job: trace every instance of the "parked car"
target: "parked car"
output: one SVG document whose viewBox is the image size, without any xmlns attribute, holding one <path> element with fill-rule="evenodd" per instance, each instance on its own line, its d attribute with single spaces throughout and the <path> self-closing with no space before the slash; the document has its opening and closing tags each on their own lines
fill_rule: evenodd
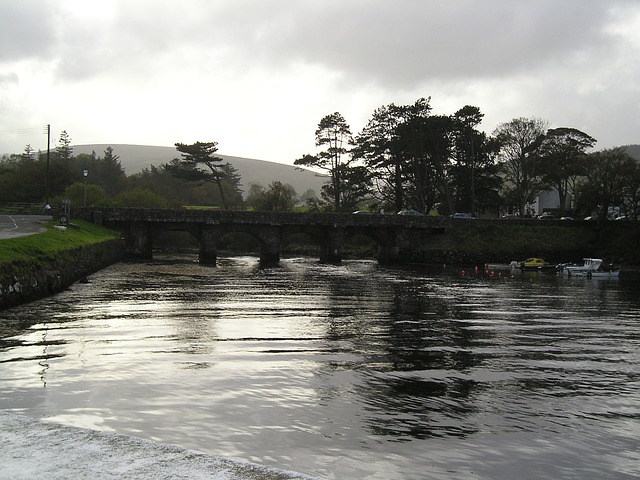
<svg viewBox="0 0 640 480">
<path fill-rule="evenodd" d="M 451 218 L 458 219 L 470 219 L 474 218 L 469 213 L 457 212 L 452 215 L 451 214 Z"/>
<path fill-rule="evenodd" d="M 501 218 L 505 220 L 517 219 L 520 218 L 518 214 L 514 213 L 505 213 Z"/>
<path fill-rule="evenodd" d="M 424 214 L 412 209 L 405 209 L 401 210 L 397 213 L 398 215 L 409 216 L 424 216 Z"/>
<path fill-rule="evenodd" d="M 543 212 L 539 217 L 538 215 L 538 220 L 550 220 L 557 219 L 556 215 L 550 212 Z"/>
</svg>

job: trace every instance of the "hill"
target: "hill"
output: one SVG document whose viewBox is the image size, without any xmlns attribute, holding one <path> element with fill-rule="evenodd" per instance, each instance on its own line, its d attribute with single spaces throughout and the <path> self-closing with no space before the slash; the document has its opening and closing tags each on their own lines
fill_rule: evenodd
<svg viewBox="0 0 640 480">
<path fill-rule="evenodd" d="M 224 155 L 217 155 L 233 166 L 241 177 L 242 188 L 246 196 L 250 183 L 257 183 L 266 188 L 275 180 L 293 186 L 297 194 L 300 195 L 311 189 L 319 197 L 322 185 L 328 180 L 326 176 L 312 171 L 293 166 L 260 160 Z M 172 159 L 180 157 L 180 153 L 173 147 L 114 144 L 93 144 L 89 145 L 73 145 L 73 155 L 95 153 L 99 156 L 104 156 L 105 148 L 112 147 L 114 155 L 118 156 L 119 160 L 127 175 L 135 174 L 152 165 L 158 167 L 164 163 L 169 163 Z"/>
<path fill-rule="evenodd" d="M 640 160 L 640 145 L 634 144 L 636 145 L 628 145 L 622 148 L 624 148 L 626 152 L 626 153 L 637 160 Z"/>
</svg>

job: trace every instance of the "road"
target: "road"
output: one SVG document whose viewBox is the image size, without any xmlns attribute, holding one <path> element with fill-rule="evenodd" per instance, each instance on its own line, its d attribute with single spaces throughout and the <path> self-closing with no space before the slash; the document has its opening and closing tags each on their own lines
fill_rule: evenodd
<svg viewBox="0 0 640 480">
<path fill-rule="evenodd" d="M 0 239 L 5 239 L 26 236 L 42 232 L 46 230 L 45 226 L 43 224 L 44 221 L 51 220 L 52 216 L 40 215 L 12 215 L 0 214 Z"/>
</svg>

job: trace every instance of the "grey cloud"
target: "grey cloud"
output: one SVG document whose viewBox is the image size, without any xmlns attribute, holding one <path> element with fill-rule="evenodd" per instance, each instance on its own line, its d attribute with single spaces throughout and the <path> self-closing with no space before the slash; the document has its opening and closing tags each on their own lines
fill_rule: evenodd
<svg viewBox="0 0 640 480">
<path fill-rule="evenodd" d="M 4 74 L 0 74 L 0 88 L 5 87 L 12 85 L 16 85 L 19 83 L 18 76 L 17 74 L 12 72 L 13 73 Z"/>
<path fill-rule="evenodd" d="M 211 8 L 216 2 L 192 2 L 185 4 L 152 0 L 135 0 L 117 2 L 114 17 L 99 24 L 69 24 L 62 26 L 56 51 L 57 64 L 56 75 L 61 80 L 76 81 L 109 73 L 135 77 L 144 77 L 176 66 L 181 60 L 174 55 L 182 50 L 194 52 L 211 48 L 214 43 L 226 41 L 211 36 L 211 30 L 215 23 L 216 16 L 212 14 Z"/>
<path fill-rule="evenodd" d="M 579 51 L 589 51 L 609 40 L 603 36 L 603 25 L 608 19 L 606 2 L 578 0 L 541 0 L 534 2 L 526 0 L 496 0 L 489 2 L 465 0 L 443 2 L 438 0 L 380 1 L 331 1 L 318 2 L 284 2 L 286 8 L 271 10 L 263 6 L 256 16 L 248 14 L 247 2 L 233 2 L 234 11 L 225 12 L 230 21 L 222 26 L 237 47 L 246 51 L 254 61 L 285 63 L 304 62 L 347 73 L 360 81 L 369 81 L 388 87 L 411 88 L 427 79 L 473 78 L 498 76 L 524 72 L 562 62 Z"/>
<path fill-rule="evenodd" d="M 50 55 L 51 49 L 55 42 L 55 31 L 54 27 L 55 11 L 52 2 L 43 2 L 35 0 L 0 0 L 0 8 L 2 23 L 0 30 L 0 61 L 4 62 L 36 57 L 45 58 Z"/>
<path fill-rule="evenodd" d="M 133 76 L 149 75 L 161 68 L 180 68 L 181 62 L 192 61 L 191 67 L 237 69 L 244 72 L 254 68 L 277 70 L 300 64 L 319 66 L 343 75 L 344 81 L 356 84 L 369 83 L 383 88 L 412 89 L 428 81 L 446 82 L 498 78 L 566 66 L 574 59 L 608 51 L 614 39 L 604 34 L 611 6 L 637 5 L 630 1 L 607 2 L 596 0 L 493 0 L 485 2 L 474 0 L 347 0 L 285 0 L 271 1 L 237 0 L 228 2 L 192 1 L 185 3 L 162 1 L 138 0 L 134 2 L 120 2 L 115 21 L 96 25 L 60 24 L 56 52 L 59 76 L 65 79 L 81 79 L 111 71 Z M 224 64 L 206 65 L 216 52 L 223 52 Z M 32 9 L 25 8 L 33 19 L 34 2 L 26 2 Z M 24 48 L 37 52 L 33 45 Z M 187 61 L 184 52 L 192 56 Z"/>
<path fill-rule="evenodd" d="M 599 146 L 637 142 L 638 79 L 639 74 L 637 22 L 640 18 L 639 0 L 186 0 L 106 0 L 0 0 L 0 100 L 14 123 L 20 118 L 29 123 L 58 112 L 66 123 L 79 118 L 77 128 L 91 130 L 84 113 L 92 99 L 102 110 L 97 136 L 114 135 L 118 127 L 125 138 L 143 135 L 141 127 L 123 129 L 121 118 L 111 119 L 133 100 L 167 112 L 160 128 L 154 125 L 159 120 L 140 107 L 140 120 L 160 130 L 181 128 L 191 120 L 181 113 L 206 98 L 218 117 L 233 116 L 241 108 L 252 108 L 255 115 L 245 115 L 237 125 L 263 132 L 266 118 L 290 108 L 286 121 L 295 120 L 286 136 L 302 138 L 306 133 L 291 133 L 306 122 L 311 133 L 326 109 L 342 111 L 356 129 L 364 124 L 373 109 L 386 102 L 409 103 L 421 96 L 434 95 L 433 106 L 448 114 L 467 103 L 479 105 L 486 114 L 484 127 L 489 131 L 498 123 L 519 116 L 545 117 L 554 125 L 578 127 L 599 139 Z M 211 120 L 211 129 L 220 129 L 230 143 L 233 127 Z M 266 153 L 272 135 L 262 140 L 259 155 Z M 246 133 L 237 143 L 247 149 Z M 281 157 L 282 141 L 272 148 Z M 254 106 L 257 97 L 270 100 Z M 171 111 L 173 104 L 181 107 L 178 113 Z M 199 124 L 184 129 L 198 130 Z M 223 110 L 232 103 L 232 112 Z"/>
</svg>

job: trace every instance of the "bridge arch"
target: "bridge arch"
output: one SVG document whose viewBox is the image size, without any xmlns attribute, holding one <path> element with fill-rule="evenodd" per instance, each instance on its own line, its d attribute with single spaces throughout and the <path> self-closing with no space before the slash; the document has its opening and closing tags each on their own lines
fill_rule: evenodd
<svg viewBox="0 0 640 480">
<path fill-rule="evenodd" d="M 398 235 L 397 229 L 375 229 L 357 226 L 317 225 L 301 225 L 293 227 L 289 227 L 283 230 L 284 244 L 293 235 L 300 233 L 306 234 L 318 240 L 321 244 L 320 261 L 328 263 L 339 263 L 342 259 L 342 249 L 351 237 L 362 236 L 368 238 L 377 245 L 379 262 L 397 262 L 403 235 Z"/>
<path fill-rule="evenodd" d="M 235 233 L 247 234 L 257 240 L 260 246 L 260 262 L 264 264 L 269 264 L 278 263 L 280 260 L 281 237 L 279 229 L 274 226 L 266 227 L 263 225 L 241 224 L 227 224 L 225 225 L 212 225 L 200 226 L 198 230 L 198 236 L 200 244 L 199 260 L 203 263 L 215 265 L 217 261 L 217 256 L 218 246 L 222 238 L 227 235 Z"/>
<path fill-rule="evenodd" d="M 406 217 L 391 215 L 362 215 L 319 213 L 267 212 L 210 211 L 130 209 L 112 208 L 98 209 L 86 208 L 81 210 L 84 218 L 124 232 L 129 256 L 151 258 L 154 237 L 167 230 L 182 230 L 190 232 L 199 241 L 199 258 L 202 263 L 215 264 L 217 260 L 217 252 L 220 238 L 229 233 L 238 232 L 252 235 L 260 244 L 260 260 L 266 263 L 277 263 L 280 259 L 281 246 L 295 234 L 304 233 L 320 242 L 320 261 L 336 263 L 342 260 L 342 249 L 348 239 L 356 235 L 363 235 L 373 240 L 378 246 L 378 260 L 382 262 L 398 262 L 401 249 L 409 245 L 429 241 L 432 231 L 448 229 L 452 225 L 450 218 L 438 217 Z"/>
</svg>

